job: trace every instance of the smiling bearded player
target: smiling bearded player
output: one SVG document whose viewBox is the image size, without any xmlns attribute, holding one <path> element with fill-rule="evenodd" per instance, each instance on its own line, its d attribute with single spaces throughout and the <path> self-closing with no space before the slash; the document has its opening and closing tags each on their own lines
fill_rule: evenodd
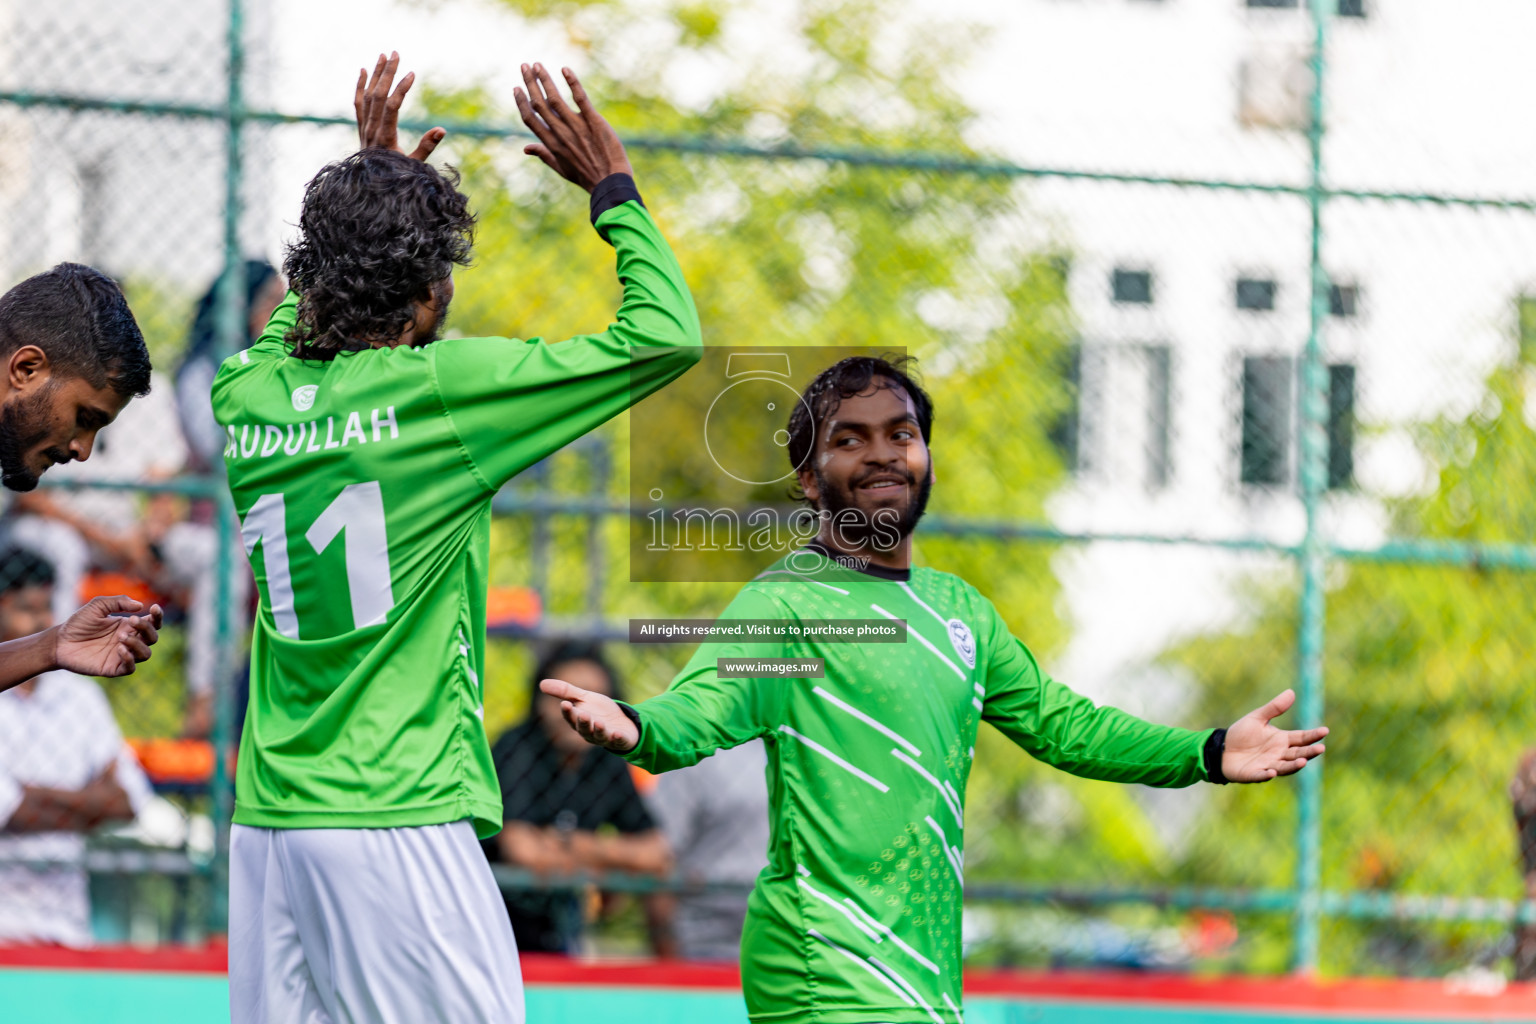
<svg viewBox="0 0 1536 1024">
<path fill-rule="evenodd" d="M 980 721 L 988 721 L 1033 756 L 1064 771 L 1090 778 L 1174 788 L 1209 782 L 1260 782 L 1295 772 L 1323 752 L 1324 728 L 1285 732 L 1268 724 L 1294 701 L 1289 690 L 1225 730 L 1194 731 L 1157 725 L 1094 703 L 1048 677 L 985 596 L 957 576 L 911 565 L 911 538 L 934 480 L 928 447 L 932 423 L 931 400 L 900 364 L 859 356 L 834 364 L 809 386 L 789 423 L 789 454 L 806 499 L 821 515 L 818 539 L 767 569 L 741 591 L 722 617 L 736 619 L 905 619 L 905 644 L 794 642 L 702 645 L 666 693 L 632 708 L 557 680 L 543 682 L 578 732 L 653 773 L 691 765 L 715 751 L 762 737 L 768 752 L 771 823 L 769 861 L 752 894 L 742 945 L 742 980 L 749 1013 L 754 1021 L 829 1024 L 948 1022 L 960 1020 L 964 796 Z M 814 658 L 824 661 L 824 678 L 722 679 L 718 666 L 723 659 Z"/>
</svg>

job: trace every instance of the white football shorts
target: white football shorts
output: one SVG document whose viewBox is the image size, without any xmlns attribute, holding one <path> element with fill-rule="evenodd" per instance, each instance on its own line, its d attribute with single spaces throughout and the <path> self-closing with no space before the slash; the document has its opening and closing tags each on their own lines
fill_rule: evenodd
<svg viewBox="0 0 1536 1024">
<path fill-rule="evenodd" d="M 428 826 L 372 829 L 273 829 L 233 825 L 230 846 L 229 969 L 232 1024 L 524 1024 L 524 996 L 516 948 L 505 907 L 469 821 Z"/>
</svg>

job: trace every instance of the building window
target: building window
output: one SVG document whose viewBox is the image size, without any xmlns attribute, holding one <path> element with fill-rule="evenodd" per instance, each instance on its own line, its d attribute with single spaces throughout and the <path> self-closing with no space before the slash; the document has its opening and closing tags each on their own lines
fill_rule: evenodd
<svg viewBox="0 0 1536 1024">
<path fill-rule="evenodd" d="M 1294 402 L 1295 361 L 1288 357 L 1248 357 L 1243 360 L 1240 480 L 1243 484 L 1282 485 L 1289 480 L 1292 410 Z"/>
<path fill-rule="evenodd" d="M 1066 400 L 1048 427 L 1048 436 L 1064 465 L 1078 478 L 1121 488 L 1139 487 L 1154 492 L 1164 490 L 1173 480 L 1173 354 L 1167 343 L 1104 343 L 1086 342 L 1062 350 L 1058 370 Z"/>
<path fill-rule="evenodd" d="M 1249 357 L 1244 359 L 1242 389 L 1241 481 L 1246 484 L 1277 486 L 1288 484 L 1292 477 L 1292 440 L 1298 418 L 1296 412 L 1301 385 L 1299 361 L 1289 357 Z M 1326 488 L 1333 490 L 1350 487 L 1353 482 L 1353 449 L 1355 420 L 1356 367 L 1350 364 L 1327 365 L 1325 434 L 1327 443 Z"/>
<path fill-rule="evenodd" d="M 1359 289 L 1357 285 L 1337 284 L 1330 284 L 1328 293 L 1329 315 L 1338 318 L 1352 318 L 1356 316 L 1358 311 Z"/>
<path fill-rule="evenodd" d="M 1079 468 L 1080 446 L 1080 423 L 1082 412 L 1081 392 L 1082 370 L 1082 346 L 1075 344 L 1064 349 L 1059 356 L 1059 375 L 1062 382 L 1062 391 L 1066 398 L 1066 406 L 1058 414 L 1048 428 L 1048 438 L 1057 451 L 1068 471 L 1075 473 Z"/>
<path fill-rule="evenodd" d="M 1353 448 L 1355 413 L 1355 366 L 1347 364 L 1328 365 L 1328 392 L 1326 429 L 1328 446 L 1327 487 L 1331 489 L 1347 488 L 1353 483 Z"/>
<path fill-rule="evenodd" d="M 1245 310 L 1262 311 L 1270 311 L 1274 309 L 1277 287 L 1275 281 L 1267 279 L 1239 278 L 1236 283 L 1235 300 L 1237 308 Z"/>
<path fill-rule="evenodd" d="M 1140 271 L 1121 268 L 1115 268 L 1112 274 L 1112 296 L 1115 303 L 1149 305 L 1153 303 L 1152 274 L 1148 271 Z"/>
<path fill-rule="evenodd" d="M 1339 0 L 1337 10 L 1338 16 L 1363 19 L 1367 17 L 1366 0 Z"/>
</svg>

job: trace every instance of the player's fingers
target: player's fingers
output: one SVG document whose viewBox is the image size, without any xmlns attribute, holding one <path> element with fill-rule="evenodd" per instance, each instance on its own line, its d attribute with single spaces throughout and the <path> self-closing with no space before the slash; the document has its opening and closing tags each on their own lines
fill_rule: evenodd
<svg viewBox="0 0 1536 1024">
<path fill-rule="evenodd" d="M 127 650 L 134 661 L 139 662 L 148 660 L 152 653 L 149 646 L 141 639 L 134 634 L 130 634 L 122 639 L 120 646 Z"/>
<path fill-rule="evenodd" d="M 133 674 L 136 668 L 137 662 L 130 651 L 124 645 L 119 645 L 117 651 L 118 659 L 112 674 L 118 676 Z"/>
<path fill-rule="evenodd" d="M 534 107 L 528 93 L 519 88 L 514 88 L 514 100 L 524 124 L 542 141 L 547 142 L 552 141 L 553 137 L 545 120 Z"/>
<path fill-rule="evenodd" d="M 399 60 L 398 52 L 392 52 L 384 63 L 370 90 L 370 127 L 375 133 L 382 128 L 386 114 L 386 105 L 393 83 Z"/>
<path fill-rule="evenodd" d="M 136 617 L 125 621 L 125 625 L 120 630 L 119 638 L 125 642 L 131 640 L 151 646 L 158 642 L 158 632 L 148 619 Z"/>
<path fill-rule="evenodd" d="M 158 642 L 158 629 L 150 617 L 140 616 L 127 620 L 134 635 L 139 637 L 147 644 L 152 645 Z"/>
<path fill-rule="evenodd" d="M 563 173 L 550 150 L 545 146 L 538 144 L 531 144 L 524 147 L 525 154 L 536 156 L 558 173 Z"/>
<path fill-rule="evenodd" d="M 1278 762 L 1275 768 L 1276 775 L 1281 776 L 1286 776 L 1294 774 L 1298 772 L 1307 764 L 1309 759 L 1304 757 L 1282 760 Z"/>
<path fill-rule="evenodd" d="M 380 85 L 384 78 L 389 58 L 386 54 L 380 53 L 366 84 L 363 98 L 366 110 L 371 114 L 375 107 Z"/>
<path fill-rule="evenodd" d="M 163 623 L 163 609 L 157 604 L 151 604 L 149 611 L 149 615 L 153 624 L 157 629 L 161 627 Z"/>
<path fill-rule="evenodd" d="M 360 69 L 354 95 L 354 106 L 355 118 L 361 132 L 365 107 L 365 94 L 367 79 L 366 69 Z"/>
<path fill-rule="evenodd" d="M 572 94 L 572 98 L 577 110 L 590 127 L 595 127 L 594 118 L 596 113 L 583 87 L 574 71 L 568 67 L 563 67 L 562 73 Z"/>
<path fill-rule="evenodd" d="M 143 605 L 138 601 L 123 595 L 116 595 L 94 598 L 88 603 L 103 614 L 130 613 L 137 613 L 143 609 Z"/>
<path fill-rule="evenodd" d="M 374 88 L 378 80 L 382 75 L 387 56 L 381 53 L 377 59 L 372 72 L 368 74 L 366 79 L 362 86 L 360 96 L 362 107 L 365 112 L 371 108 L 371 100 Z"/>
<path fill-rule="evenodd" d="M 529 124 L 545 144 L 550 146 L 559 145 L 568 148 L 573 138 L 573 133 L 569 124 L 569 110 L 564 118 L 554 106 L 559 100 L 558 92 L 551 98 L 550 91 L 554 85 L 540 65 L 528 66 L 524 64 L 523 75 L 532 108 L 543 121 L 544 131 L 540 131 L 536 125 Z M 546 88 L 547 81 L 550 88 Z"/>
<path fill-rule="evenodd" d="M 425 161 L 443 140 L 446 135 L 446 130 L 441 128 L 433 128 L 423 135 L 411 155 L 413 159 Z"/>
<path fill-rule="evenodd" d="M 375 83 L 374 94 L 375 98 L 380 100 L 387 97 L 392 87 L 399 63 L 399 55 L 397 51 L 391 51 L 383 66 Z"/>
<path fill-rule="evenodd" d="M 1325 726 L 1312 729 L 1302 730 L 1293 730 L 1287 733 L 1287 742 L 1293 746 L 1300 746 L 1315 743 L 1329 735 L 1330 730 Z"/>
<path fill-rule="evenodd" d="M 546 98 L 531 65 L 525 64 L 520 68 L 529 103 L 534 111 L 547 123 L 550 117 Z"/>
<path fill-rule="evenodd" d="M 1286 750 L 1283 755 L 1287 759 L 1294 759 L 1301 758 L 1310 759 L 1322 755 L 1326 748 L 1322 743 L 1301 747 L 1292 747 Z"/>
<path fill-rule="evenodd" d="M 557 118 L 568 119 L 572 116 L 572 112 L 565 102 L 556 82 L 545 67 L 541 64 L 534 64 L 534 71 L 552 112 Z"/>
<path fill-rule="evenodd" d="M 546 678 L 540 681 L 540 689 L 544 693 L 562 700 L 574 703 L 578 702 L 591 695 L 588 691 L 559 679 Z"/>
<path fill-rule="evenodd" d="M 1295 691 L 1288 688 L 1265 705 L 1251 714 L 1266 723 L 1283 714 L 1295 703 Z"/>
<path fill-rule="evenodd" d="M 414 82 L 414 71 L 405 75 L 386 100 L 386 116 L 390 119 L 396 119 L 405 97 Z"/>
</svg>

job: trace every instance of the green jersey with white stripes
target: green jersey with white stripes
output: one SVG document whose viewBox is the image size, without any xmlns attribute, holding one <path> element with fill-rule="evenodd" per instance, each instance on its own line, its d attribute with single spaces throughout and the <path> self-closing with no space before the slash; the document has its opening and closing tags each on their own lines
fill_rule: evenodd
<svg viewBox="0 0 1536 1024">
<path fill-rule="evenodd" d="M 908 624 L 905 644 L 808 641 L 703 644 L 667 692 L 637 706 L 642 738 L 627 759 L 652 772 L 688 766 L 715 751 L 761 737 L 767 749 L 771 829 L 768 862 L 751 897 L 741 957 L 744 993 L 753 1021 L 853 1024 L 958 1021 L 961 995 L 961 898 L 964 868 L 964 800 L 979 722 L 988 720 L 1036 758 L 1079 776 L 1172 788 L 1204 780 L 1203 749 L 1211 734 L 1151 724 L 1116 709 L 1098 706 L 1045 675 L 1025 645 L 1012 636 L 990 601 L 957 576 L 922 567 L 897 580 L 855 571 L 812 551 L 796 551 L 742 589 L 722 617 L 745 619 L 901 619 Z M 822 658 L 824 679 L 721 679 L 719 658 Z"/>
</svg>

